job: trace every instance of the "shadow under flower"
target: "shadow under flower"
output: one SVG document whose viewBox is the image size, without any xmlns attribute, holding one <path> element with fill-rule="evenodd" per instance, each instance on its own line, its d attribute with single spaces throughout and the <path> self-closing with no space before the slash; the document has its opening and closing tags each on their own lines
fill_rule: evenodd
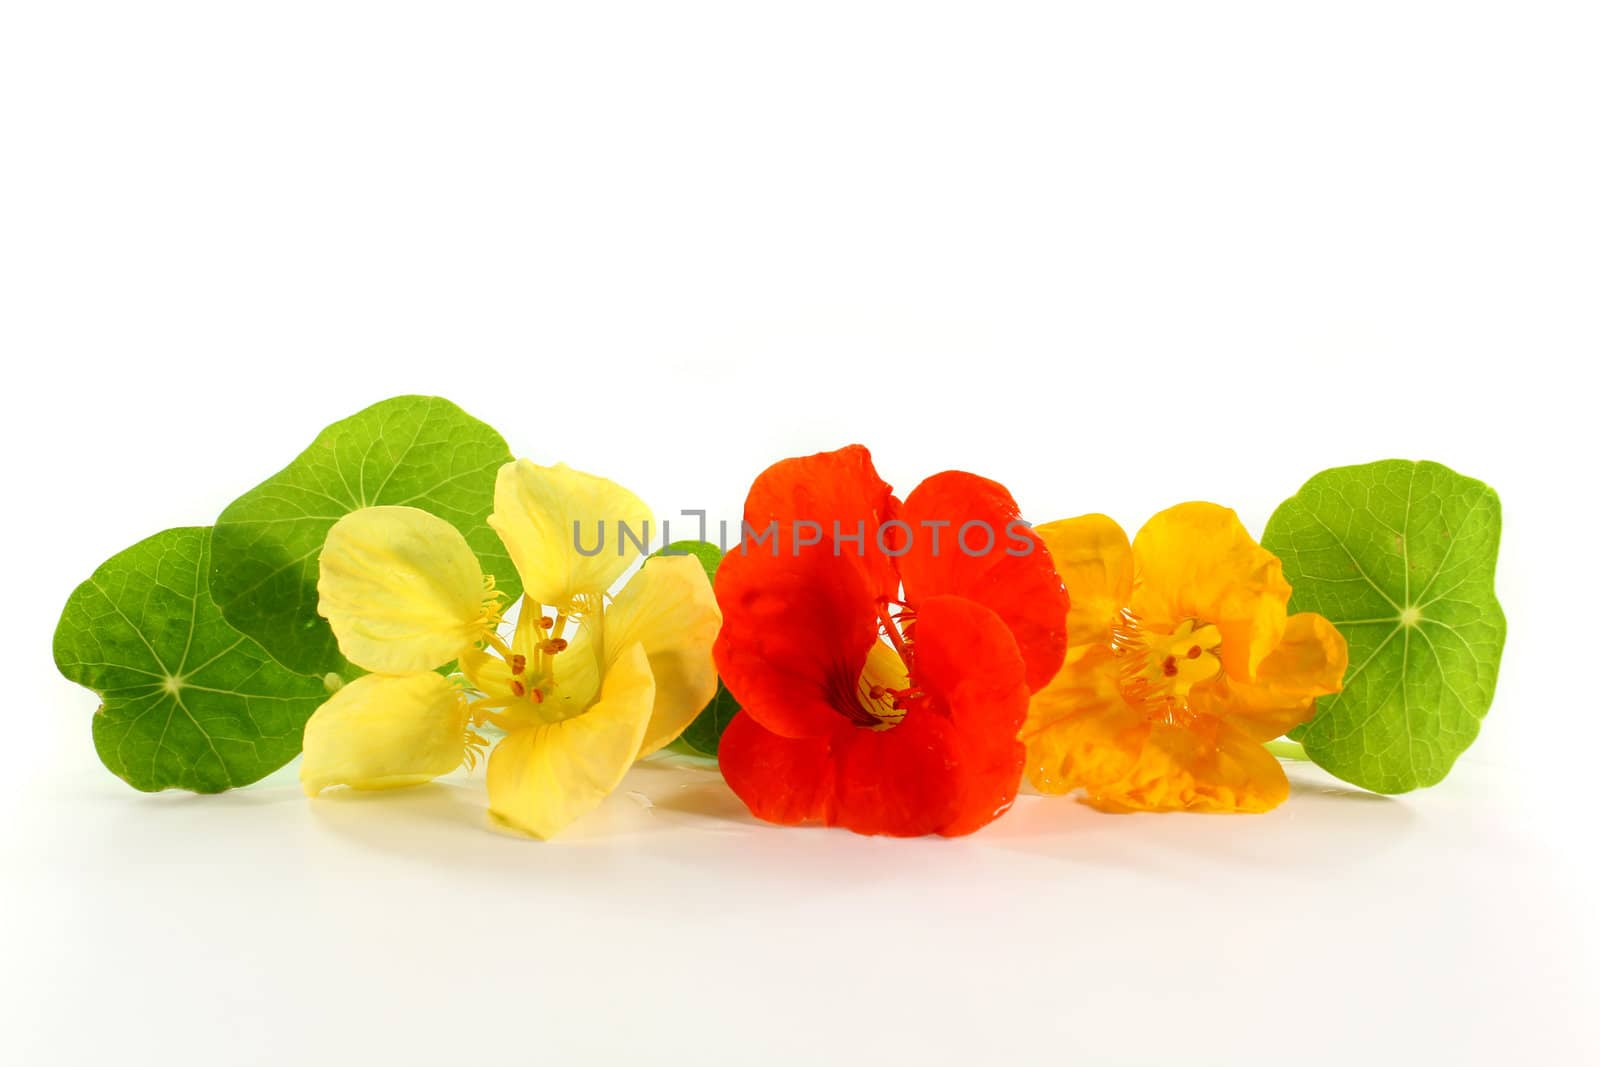
<svg viewBox="0 0 1600 1067">
<path fill-rule="evenodd" d="M 1324 873 L 1347 870 L 1403 846 L 1415 828 L 1417 813 L 1406 801 L 1361 790 L 1332 778 L 1313 765 L 1292 763 L 1284 767 L 1291 781 L 1291 797 L 1274 811 L 1257 815 L 1228 815 L 1175 812 L 1106 813 L 1095 809 L 1076 796 L 1045 796 L 1027 789 L 1009 814 L 981 833 L 984 845 L 1055 860 L 1065 865 L 1143 871 L 1160 878 L 1180 877 L 1190 864 L 1225 862 L 1260 871 L 1304 869 Z"/>
<path fill-rule="evenodd" d="M 858 899 L 863 892 L 910 892 L 931 872 L 961 867 L 963 843 L 931 838 L 909 840 L 861 837 L 838 829 L 778 827 L 756 820 L 726 785 L 713 763 L 666 758 L 638 763 L 614 793 L 548 843 L 497 824 L 489 813 L 481 776 L 453 775 L 426 785 L 384 792 L 330 790 L 309 804 L 316 829 L 417 871 L 418 875 L 482 896 L 509 893 L 557 899 L 592 896 L 598 883 L 622 905 L 635 898 L 640 907 L 669 908 L 677 915 L 725 919 L 765 914 L 771 898 L 799 890 L 811 901 Z"/>
</svg>

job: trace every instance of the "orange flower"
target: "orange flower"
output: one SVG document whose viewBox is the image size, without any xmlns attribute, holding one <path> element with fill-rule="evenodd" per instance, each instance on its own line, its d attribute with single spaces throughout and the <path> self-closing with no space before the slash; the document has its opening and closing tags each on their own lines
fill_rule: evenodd
<svg viewBox="0 0 1600 1067">
<path fill-rule="evenodd" d="M 1121 527 L 1104 515 L 1087 515 L 1037 527 L 1070 594 L 1068 657 L 1055 678 L 1032 698 L 1022 737 L 1028 748 L 1028 779 L 1042 792 L 1063 793 L 1082 788 L 1089 803 L 1104 810 L 1264 812 L 1284 801 L 1288 779 L 1263 744 L 1312 717 L 1315 697 L 1338 692 L 1347 664 L 1346 642 L 1329 621 L 1314 613 L 1286 614 L 1291 590 L 1278 559 L 1252 539 L 1233 511 L 1208 503 L 1186 503 L 1159 513 L 1143 527 L 1131 545 Z"/>
</svg>

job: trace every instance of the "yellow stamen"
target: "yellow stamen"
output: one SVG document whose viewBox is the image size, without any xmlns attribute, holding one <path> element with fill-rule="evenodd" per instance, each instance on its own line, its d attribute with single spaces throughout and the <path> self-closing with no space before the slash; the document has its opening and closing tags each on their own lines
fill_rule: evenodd
<svg viewBox="0 0 1600 1067">
<path fill-rule="evenodd" d="M 500 635 L 492 630 L 486 633 L 484 638 L 487 645 L 491 648 L 504 660 L 510 665 L 518 658 L 511 648 Z"/>
</svg>

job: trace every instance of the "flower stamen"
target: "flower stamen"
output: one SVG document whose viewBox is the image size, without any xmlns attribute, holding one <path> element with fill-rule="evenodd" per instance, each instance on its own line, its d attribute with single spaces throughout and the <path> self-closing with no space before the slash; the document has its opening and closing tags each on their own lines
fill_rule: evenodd
<svg viewBox="0 0 1600 1067">
<path fill-rule="evenodd" d="M 1151 626 L 1133 611 L 1124 608 L 1112 630 L 1112 649 L 1121 662 L 1119 676 L 1124 697 L 1152 720 L 1184 725 L 1193 718 L 1188 699 L 1192 688 L 1218 675 L 1222 666 L 1217 653 L 1222 640 L 1218 627 L 1196 619 L 1184 619 L 1169 634 Z"/>
<path fill-rule="evenodd" d="M 901 602 L 885 597 L 880 597 L 878 602 L 879 631 L 888 638 L 903 662 L 907 663 L 911 661 L 912 628 L 915 621 L 915 611 Z M 892 613 L 889 609 L 890 605 L 899 606 L 899 611 Z"/>
<path fill-rule="evenodd" d="M 508 664 L 514 661 L 517 657 L 505 640 L 496 631 L 490 630 L 484 634 L 485 643 L 496 652 Z"/>
</svg>

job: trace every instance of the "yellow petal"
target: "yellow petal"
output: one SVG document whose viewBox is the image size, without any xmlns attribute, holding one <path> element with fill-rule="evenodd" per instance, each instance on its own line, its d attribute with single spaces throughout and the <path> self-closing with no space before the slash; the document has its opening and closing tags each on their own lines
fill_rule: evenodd
<svg viewBox="0 0 1600 1067">
<path fill-rule="evenodd" d="M 623 650 L 605 676 L 599 700 L 584 713 L 561 722 L 535 726 L 508 734 L 490 755 L 487 780 L 491 812 L 509 824 L 541 838 L 548 838 L 599 804 L 618 785 L 635 759 L 649 721 L 656 688 L 643 647 L 635 644 Z"/>
<path fill-rule="evenodd" d="M 1035 528 L 1050 553 L 1057 572 L 1068 590 L 1070 609 L 1067 620 L 1069 648 L 1110 641 L 1112 625 L 1121 609 L 1129 604 L 1134 572 L 1131 546 L 1125 533 L 1115 521 L 1104 515 L 1090 514 L 1044 524 Z"/>
<path fill-rule="evenodd" d="M 1028 716 L 1020 735 L 1027 749 L 1027 771 L 1030 782 L 1042 793 L 1063 794 L 1078 788 L 1094 789 L 1120 780 L 1135 767 L 1149 731 L 1147 718 L 1125 702 L 1119 686 L 1117 664 L 1108 645 L 1097 645 L 1072 649 L 1057 676 L 1030 699 Z"/>
<path fill-rule="evenodd" d="M 497 476 L 494 511 L 488 522 L 499 534 L 520 575 L 526 594 L 536 602 L 565 610 L 579 597 L 604 593 L 641 553 L 634 542 L 621 535 L 623 525 L 640 541 L 649 542 L 651 512 L 634 494 L 606 479 L 560 465 L 545 468 L 525 459 L 504 465 Z"/>
<path fill-rule="evenodd" d="M 1224 670 L 1235 680 L 1249 681 L 1266 655 L 1279 644 L 1284 631 L 1290 590 L 1278 559 L 1255 542 L 1233 511 L 1210 503 L 1184 503 L 1157 514 L 1140 530 L 1132 545 L 1136 573 L 1131 607 L 1148 625 L 1170 632 L 1189 618 L 1217 625 L 1222 635 L 1220 658 Z"/>
<path fill-rule="evenodd" d="M 655 683 L 655 702 L 639 755 L 650 755 L 678 737 L 715 695 L 718 679 L 711 652 L 722 619 L 711 585 L 700 562 L 689 556 L 652 558 L 632 577 L 604 614 L 604 640 L 609 651 L 638 643 L 644 648 Z"/>
<path fill-rule="evenodd" d="M 871 695 L 876 687 L 884 691 L 901 691 L 911 687 L 908 668 L 898 651 L 884 640 L 877 640 L 871 646 L 857 681 L 856 698 L 859 705 L 883 722 L 897 724 L 905 718 L 905 709 L 897 707 L 893 695 L 887 692 L 876 698 Z"/>
<path fill-rule="evenodd" d="M 1288 618 L 1282 642 L 1261 662 L 1254 682 L 1236 682 L 1224 676 L 1191 692 L 1191 704 L 1205 714 L 1228 720 L 1236 728 L 1259 742 L 1273 739 L 1311 718 L 1315 710 L 1315 698 L 1339 692 L 1348 662 L 1348 651 L 1344 637 L 1327 619 L 1312 613 L 1299 613 Z"/>
<path fill-rule="evenodd" d="M 306 794 L 313 796 L 329 786 L 346 785 L 366 790 L 418 784 L 452 771 L 462 763 L 466 749 L 468 714 L 463 696 L 449 681 L 434 673 L 426 672 L 406 675 L 366 675 L 342 687 L 310 717 L 306 725 L 300 778 Z"/>
<path fill-rule="evenodd" d="M 344 516 L 329 531 L 320 556 L 319 613 L 328 619 L 344 656 L 366 670 L 392 674 L 432 670 L 452 661 L 481 638 L 493 615 L 486 605 L 484 577 L 477 559 L 459 531 L 447 521 L 416 508 L 385 506 L 359 509 Z"/>
<path fill-rule="evenodd" d="M 1185 811 L 1223 813 L 1261 813 L 1272 809 L 1288 797 L 1288 781 L 1278 761 L 1253 739 L 1218 720 L 1203 720 L 1188 727 L 1156 723 L 1135 767 L 1120 781 L 1088 792 L 1085 799 L 1092 805 L 1108 811 Z"/>
</svg>

